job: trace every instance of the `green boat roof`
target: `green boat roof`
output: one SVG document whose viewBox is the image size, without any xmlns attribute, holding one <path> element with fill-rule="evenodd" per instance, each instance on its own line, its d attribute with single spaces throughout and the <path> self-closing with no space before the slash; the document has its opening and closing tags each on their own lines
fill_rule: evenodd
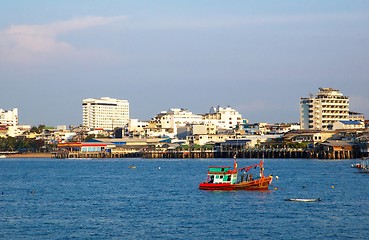
<svg viewBox="0 0 369 240">
<path fill-rule="evenodd" d="M 229 171 L 231 167 L 227 166 L 223 166 L 221 167 L 209 167 L 209 172 L 225 172 Z"/>
</svg>

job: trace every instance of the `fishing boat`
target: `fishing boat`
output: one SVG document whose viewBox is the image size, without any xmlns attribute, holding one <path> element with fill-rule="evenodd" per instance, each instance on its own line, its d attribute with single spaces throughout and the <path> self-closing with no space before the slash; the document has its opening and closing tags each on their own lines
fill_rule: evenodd
<svg viewBox="0 0 369 240">
<path fill-rule="evenodd" d="M 233 169 L 229 166 L 210 166 L 208 170 L 207 177 L 206 181 L 199 184 L 199 190 L 222 190 L 226 191 L 239 190 L 267 190 L 272 181 L 273 177 L 272 175 L 264 176 L 264 163 L 261 159 L 260 163 L 238 169 L 237 164 L 236 157 L 234 157 L 234 164 Z M 255 179 L 252 173 L 249 173 L 250 170 L 259 168 L 259 175 Z"/>
</svg>

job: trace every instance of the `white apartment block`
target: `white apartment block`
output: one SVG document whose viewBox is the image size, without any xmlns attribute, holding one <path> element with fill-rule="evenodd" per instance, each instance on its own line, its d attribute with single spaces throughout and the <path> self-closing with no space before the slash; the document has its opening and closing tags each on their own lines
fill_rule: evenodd
<svg viewBox="0 0 369 240">
<path fill-rule="evenodd" d="M 328 130 L 334 123 L 338 121 L 349 120 L 349 98 L 343 95 L 339 90 L 335 90 L 331 88 L 319 88 L 319 91 L 316 97 L 311 96 L 308 98 L 301 98 L 300 103 L 300 123 L 301 129 L 309 130 Z"/>
<path fill-rule="evenodd" d="M 101 128 L 105 130 L 113 130 L 118 127 L 124 127 L 129 121 L 129 102 L 126 100 L 120 100 L 108 97 L 104 97 L 100 99 L 89 98 L 82 101 L 83 115 L 83 126 L 92 129 Z"/>
<path fill-rule="evenodd" d="M 199 124 L 203 123 L 203 120 L 201 115 L 194 114 L 186 109 L 173 108 L 168 111 L 164 111 L 159 114 L 153 119 L 157 124 L 158 128 L 165 129 L 166 129 L 166 131 L 170 133 L 177 134 L 177 128 L 185 126 L 189 124 Z"/>
<path fill-rule="evenodd" d="M 243 123 L 242 115 L 237 111 L 234 109 L 229 107 L 225 108 L 219 107 L 215 108 L 213 106 L 210 110 L 210 113 L 206 114 L 203 116 L 205 123 L 214 125 L 219 129 L 223 129 L 228 130 L 233 129 L 239 124 Z"/>
<path fill-rule="evenodd" d="M 135 136 L 145 136 L 147 130 L 149 126 L 149 122 L 145 121 L 143 121 L 136 119 L 130 119 L 128 125 L 128 129 L 129 133 L 134 135 Z"/>
<path fill-rule="evenodd" d="M 13 110 L 8 110 L 8 111 L 1 109 L 0 110 L 0 125 L 3 126 L 17 126 L 18 124 L 18 108 L 14 108 Z"/>
</svg>

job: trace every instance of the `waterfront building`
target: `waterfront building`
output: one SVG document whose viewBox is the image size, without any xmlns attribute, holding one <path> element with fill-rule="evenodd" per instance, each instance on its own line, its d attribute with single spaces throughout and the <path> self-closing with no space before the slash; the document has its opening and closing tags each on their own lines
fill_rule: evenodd
<svg viewBox="0 0 369 240">
<path fill-rule="evenodd" d="M 306 98 L 301 98 L 300 103 L 300 123 L 301 129 L 309 130 L 328 130 L 332 126 L 334 122 L 340 121 L 349 120 L 349 97 L 345 96 L 338 90 L 330 88 L 319 88 L 319 92 L 315 97 L 311 95 L 310 97 Z"/>
<path fill-rule="evenodd" d="M 296 130 L 291 132 L 283 134 L 283 141 L 286 143 L 292 142 L 293 143 L 299 143 L 306 142 L 314 144 L 326 141 L 326 140 L 331 138 L 334 134 L 334 132 L 330 131 L 310 130 Z"/>
<path fill-rule="evenodd" d="M 276 139 L 281 137 L 281 135 L 275 135 L 277 134 L 269 135 L 246 135 L 224 134 L 218 134 L 214 135 L 204 134 L 198 134 L 196 135 L 188 136 L 187 139 L 188 144 L 193 145 L 198 145 L 202 146 L 208 144 L 220 143 L 225 142 L 228 140 L 247 140 L 247 146 L 244 147 L 254 147 L 261 144 L 262 143 Z"/>
<path fill-rule="evenodd" d="M 104 98 L 96 99 L 92 98 L 84 99 L 82 103 L 83 111 L 83 126 L 89 128 L 89 129 L 102 128 L 105 130 L 113 130 L 118 127 L 124 127 L 129 121 L 129 102 L 126 100 L 120 100 L 112 98 L 106 97 L 102 97 Z"/>
<path fill-rule="evenodd" d="M 17 126 L 18 124 L 18 108 L 13 108 L 13 110 L 6 110 L 0 109 L 0 126 Z"/>
</svg>

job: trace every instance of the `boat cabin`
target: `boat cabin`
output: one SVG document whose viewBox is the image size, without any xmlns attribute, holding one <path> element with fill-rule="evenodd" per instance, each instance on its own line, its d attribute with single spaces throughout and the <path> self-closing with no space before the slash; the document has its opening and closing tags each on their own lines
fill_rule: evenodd
<svg viewBox="0 0 369 240">
<path fill-rule="evenodd" d="M 232 168 L 228 166 L 221 166 L 219 167 L 209 167 L 209 168 L 207 176 L 207 183 L 229 183 L 233 184 L 237 182 L 237 170 L 230 169 Z"/>
</svg>

